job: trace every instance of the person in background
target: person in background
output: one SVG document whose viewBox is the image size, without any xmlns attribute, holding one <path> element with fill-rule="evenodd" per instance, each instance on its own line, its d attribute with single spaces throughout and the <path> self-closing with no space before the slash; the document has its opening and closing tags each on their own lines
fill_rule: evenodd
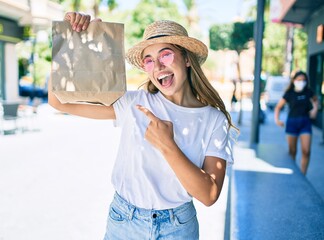
<svg viewBox="0 0 324 240">
<path fill-rule="evenodd" d="M 236 96 L 237 86 L 237 80 L 235 79 L 232 80 L 233 86 L 233 92 L 231 100 L 231 110 L 234 111 L 236 110 L 236 104 L 238 101 Z"/>
<path fill-rule="evenodd" d="M 280 112 L 286 103 L 289 107 L 288 116 L 286 122 L 285 131 L 287 135 L 287 139 L 289 150 L 289 154 L 294 161 L 296 160 L 298 137 L 300 140 L 302 153 L 301 158 L 301 172 L 306 175 L 310 159 L 311 149 L 312 127 L 311 119 L 316 118 L 318 107 L 318 101 L 316 96 L 312 90 L 308 86 L 309 83 L 307 73 L 298 70 L 292 78 L 290 83 L 282 98 L 279 101 L 275 108 L 274 116 L 275 122 L 278 126 L 284 127 L 284 122 L 280 120 Z"/>
</svg>

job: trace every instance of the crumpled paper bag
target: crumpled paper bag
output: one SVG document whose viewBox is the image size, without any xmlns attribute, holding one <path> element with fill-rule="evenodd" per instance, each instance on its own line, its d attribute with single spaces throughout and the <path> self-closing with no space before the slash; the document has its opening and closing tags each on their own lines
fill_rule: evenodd
<svg viewBox="0 0 324 240">
<path fill-rule="evenodd" d="M 99 104 L 109 106 L 124 94 L 126 90 L 125 55 L 124 48 L 124 25 L 120 23 L 98 22 L 91 22 L 87 30 L 80 32 L 73 31 L 70 23 L 65 21 L 54 21 L 52 24 L 52 38 L 53 42 L 52 53 L 52 68 L 51 72 L 52 82 L 52 90 L 61 103 L 80 103 Z"/>
</svg>

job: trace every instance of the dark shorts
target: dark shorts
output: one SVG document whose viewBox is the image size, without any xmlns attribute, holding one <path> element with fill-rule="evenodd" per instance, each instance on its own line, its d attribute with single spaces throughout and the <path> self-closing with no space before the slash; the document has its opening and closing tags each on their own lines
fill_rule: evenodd
<svg viewBox="0 0 324 240">
<path fill-rule="evenodd" d="M 312 134 L 312 126 L 311 119 L 308 117 L 296 117 L 294 118 L 288 118 L 286 124 L 286 130 L 285 130 L 287 134 L 295 136 L 299 136 L 301 134 Z"/>
</svg>

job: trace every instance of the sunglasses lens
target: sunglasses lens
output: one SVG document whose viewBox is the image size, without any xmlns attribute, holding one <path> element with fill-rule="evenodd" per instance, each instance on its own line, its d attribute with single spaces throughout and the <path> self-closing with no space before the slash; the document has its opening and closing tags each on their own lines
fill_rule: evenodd
<svg viewBox="0 0 324 240">
<path fill-rule="evenodd" d="M 149 72 L 153 70 L 154 66 L 154 62 L 152 58 L 150 57 L 146 57 L 143 61 L 143 67 L 146 72 Z"/>
<path fill-rule="evenodd" d="M 170 50 L 165 50 L 161 52 L 158 58 L 158 60 L 162 65 L 167 66 L 171 65 L 174 59 L 174 52 Z M 145 57 L 143 61 L 143 67 L 144 71 L 149 72 L 153 71 L 155 63 L 152 57 Z"/>
<path fill-rule="evenodd" d="M 172 51 L 166 50 L 162 52 L 159 58 L 160 63 L 164 65 L 164 66 L 168 66 L 171 65 L 174 59 L 174 53 Z"/>
</svg>

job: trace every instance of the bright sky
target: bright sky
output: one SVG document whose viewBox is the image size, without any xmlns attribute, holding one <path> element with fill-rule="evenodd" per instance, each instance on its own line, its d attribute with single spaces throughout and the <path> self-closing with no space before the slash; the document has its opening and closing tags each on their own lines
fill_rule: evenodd
<svg viewBox="0 0 324 240">
<path fill-rule="evenodd" d="M 202 26 L 208 26 L 212 23 L 220 23 L 231 22 L 235 17 L 240 16 L 244 16 L 246 11 L 251 4 L 256 4 L 256 0 L 248 0 L 250 1 L 244 0 L 196 0 L 196 3 L 201 21 Z M 129 9 L 133 8 L 140 0 L 119 0 L 118 2 L 119 6 L 123 9 Z M 180 11 L 183 11 L 185 8 L 182 0 L 172 0 L 178 4 Z"/>
</svg>

